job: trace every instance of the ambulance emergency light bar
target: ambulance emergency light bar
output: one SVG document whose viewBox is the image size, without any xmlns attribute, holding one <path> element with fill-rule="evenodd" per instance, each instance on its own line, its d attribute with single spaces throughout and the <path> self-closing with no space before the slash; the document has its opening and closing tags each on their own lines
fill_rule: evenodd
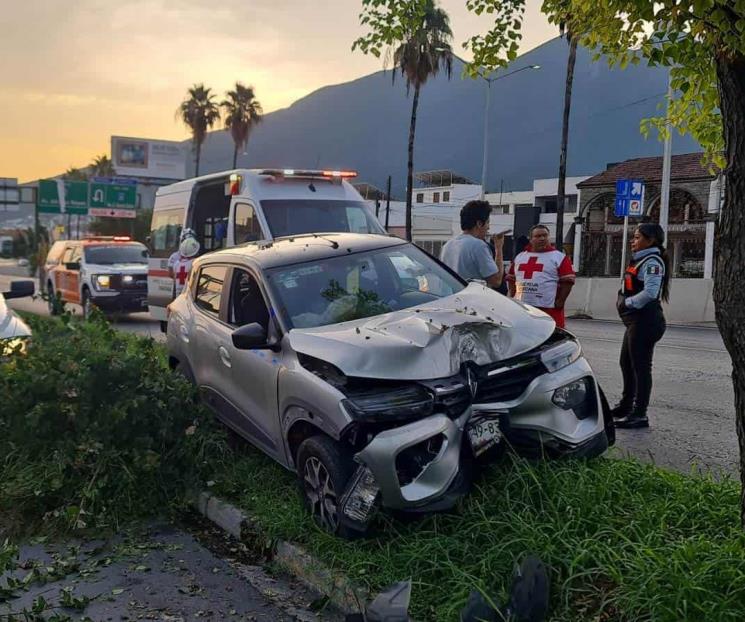
<svg viewBox="0 0 745 622">
<path fill-rule="evenodd" d="M 311 178 L 324 179 L 339 180 L 343 179 L 354 178 L 358 175 L 356 171 L 324 170 L 289 169 L 264 169 L 258 174 L 274 177 L 297 178 Z"/>
<path fill-rule="evenodd" d="M 264 169 L 257 172 L 259 175 L 268 177 L 271 180 L 290 178 L 303 179 L 322 179 L 329 180 L 333 182 L 340 182 L 344 179 L 348 179 L 357 177 L 358 173 L 354 171 L 317 170 L 297 169 Z M 226 195 L 239 195 L 242 181 L 242 176 L 236 172 L 230 175 L 229 181 L 226 186 Z"/>
</svg>

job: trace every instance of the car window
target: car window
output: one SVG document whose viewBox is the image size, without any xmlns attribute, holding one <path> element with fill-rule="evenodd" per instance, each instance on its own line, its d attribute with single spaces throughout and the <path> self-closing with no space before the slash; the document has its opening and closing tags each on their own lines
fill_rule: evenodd
<svg viewBox="0 0 745 622">
<path fill-rule="evenodd" d="M 153 213 L 150 236 L 150 244 L 152 252 L 152 256 L 161 258 L 167 257 L 178 248 L 179 240 L 183 224 L 184 211 L 181 207 L 172 209 L 158 210 Z"/>
<path fill-rule="evenodd" d="M 334 257 L 329 259 L 271 269 L 267 271 L 269 287 L 275 292 L 278 309 L 290 327 L 305 328 L 327 325 L 377 315 L 427 303 L 463 290 L 464 284 L 416 246 L 408 244 L 394 247 Z"/>
<path fill-rule="evenodd" d="M 259 240 L 263 238 L 260 226 L 254 210 L 253 206 L 245 203 L 238 203 L 235 209 L 234 236 L 235 243 L 240 244 Z"/>
<path fill-rule="evenodd" d="M 258 323 L 268 330 L 269 318 L 269 312 L 262 293 L 256 280 L 249 272 L 241 269 L 234 269 L 231 284 L 231 294 L 228 318 L 229 323 L 235 326 L 241 326 L 252 323 Z"/>
<path fill-rule="evenodd" d="M 72 257 L 74 249 L 73 245 L 66 247 L 62 257 L 62 263 L 65 264 L 72 262 Z"/>
<path fill-rule="evenodd" d="M 219 315 L 222 292 L 226 274 L 227 267 L 222 265 L 216 266 L 206 266 L 201 269 L 197 282 L 195 294 L 195 305 L 207 312 L 215 315 Z"/>
<path fill-rule="evenodd" d="M 82 250 L 80 246 L 76 246 L 73 248 L 72 255 L 70 261 L 73 262 L 80 262 L 82 257 Z"/>
<path fill-rule="evenodd" d="M 59 262 L 66 248 L 64 242 L 55 242 L 49 251 L 47 258 L 47 262 L 51 264 L 53 263 L 55 264 Z"/>
</svg>

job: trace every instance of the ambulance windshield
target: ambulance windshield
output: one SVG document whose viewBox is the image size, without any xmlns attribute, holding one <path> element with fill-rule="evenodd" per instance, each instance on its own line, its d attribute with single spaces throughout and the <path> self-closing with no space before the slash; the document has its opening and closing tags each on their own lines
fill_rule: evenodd
<svg viewBox="0 0 745 622">
<path fill-rule="evenodd" d="M 94 245 L 85 248 L 85 259 L 88 264 L 108 265 L 136 263 L 139 264 L 147 264 L 148 255 L 146 247 L 141 244 L 130 244 Z"/>
<path fill-rule="evenodd" d="M 318 232 L 343 232 L 385 234 L 385 231 L 363 202 L 359 201 L 333 200 L 300 200 L 268 199 L 262 201 L 261 205 L 273 237 L 279 237 Z"/>
</svg>

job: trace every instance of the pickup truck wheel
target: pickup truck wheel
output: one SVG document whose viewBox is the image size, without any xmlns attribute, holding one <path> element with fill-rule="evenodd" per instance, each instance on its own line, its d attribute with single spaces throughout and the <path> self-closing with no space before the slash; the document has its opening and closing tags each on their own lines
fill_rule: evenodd
<svg viewBox="0 0 745 622">
<path fill-rule="evenodd" d="M 93 306 L 91 299 L 90 293 L 88 289 L 83 289 L 81 299 L 81 303 L 83 314 L 84 319 L 88 320 L 92 316 Z"/>
<path fill-rule="evenodd" d="M 341 524 L 339 503 L 353 471 L 353 465 L 351 459 L 343 454 L 338 444 L 328 437 L 317 435 L 304 440 L 298 450 L 296 463 L 300 486 L 305 504 L 316 523 L 327 532 L 345 538 L 351 538 L 359 534 Z"/>
<path fill-rule="evenodd" d="M 59 306 L 57 303 L 55 294 L 54 289 L 50 282 L 47 286 L 47 297 L 48 311 L 51 316 L 59 315 Z"/>
</svg>

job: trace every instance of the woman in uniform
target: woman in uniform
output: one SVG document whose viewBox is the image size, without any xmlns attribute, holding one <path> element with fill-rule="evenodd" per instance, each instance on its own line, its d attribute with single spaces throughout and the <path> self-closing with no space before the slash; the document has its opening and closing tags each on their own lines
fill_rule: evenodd
<svg viewBox="0 0 745 622">
<path fill-rule="evenodd" d="M 666 324 L 661 303 L 669 300 L 669 261 L 664 245 L 664 232 L 658 224 L 644 223 L 636 228 L 631 244 L 633 255 L 629 266 L 625 272 L 623 288 L 619 293 L 617 304 L 619 314 L 626 327 L 621 353 L 620 362 L 623 378 L 623 393 L 620 403 L 611 411 L 618 428 L 649 428 L 647 413 L 652 387 L 652 361 L 654 348 L 665 332 Z"/>
</svg>

